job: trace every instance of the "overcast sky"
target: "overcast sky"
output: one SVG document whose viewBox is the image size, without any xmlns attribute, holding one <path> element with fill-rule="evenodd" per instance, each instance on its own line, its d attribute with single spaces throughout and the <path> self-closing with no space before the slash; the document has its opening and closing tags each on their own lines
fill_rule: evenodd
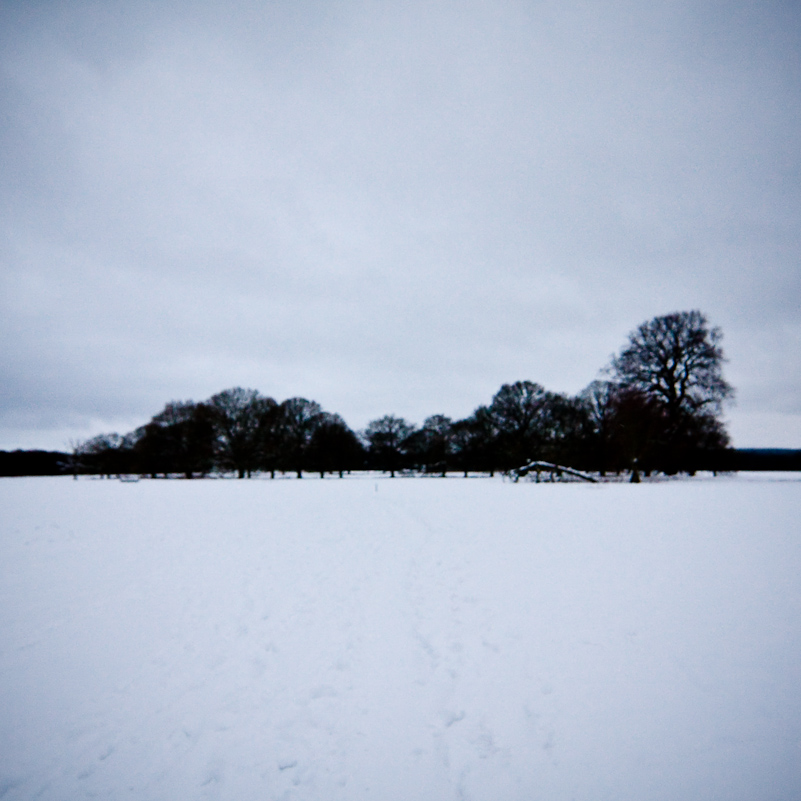
<svg viewBox="0 0 801 801">
<path fill-rule="evenodd" d="M 214 2 L 0 1 L 0 448 L 66 448 L 70 439 L 135 429 L 172 400 L 201 400 L 232 386 L 252 387 L 278 400 L 297 395 L 316 400 L 357 429 L 389 412 L 419 424 L 429 414 L 467 415 L 505 383 L 526 379 L 573 394 L 593 380 L 638 324 L 656 315 L 698 307 L 724 332 L 725 374 L 738 393 L 726 416 L 735 446 L 801 446 L 801 5 L 796 2 L 450 0 L 302 0 Z"/>
</svg>

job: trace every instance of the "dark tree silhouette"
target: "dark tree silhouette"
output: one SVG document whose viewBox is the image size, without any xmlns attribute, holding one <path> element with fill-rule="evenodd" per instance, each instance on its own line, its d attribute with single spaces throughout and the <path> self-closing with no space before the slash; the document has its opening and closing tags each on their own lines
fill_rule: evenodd
<svg viewBox="0 0 801 801">
<path fill-rule="evenodd" d="M 110 474 L 130 471 L 130 465 L 153 476 L 180 472 L 189 477 L 214 470 L 234 470 L 241 479 L 257 470 L 292 470 L 301 478 L 304 470 L 341 473 L 366 466 L 391 473 L 407 468 L 444 474 L 450 469 L 489 472 L 514 469 L 536 460 L 587 470 L 686 471 L 732 464 L 725 429 L 719 417 L 722 405 L 734 392 L 722 375 L 721 331 L 710 327 L 699 310 L 660 316 L 639 326 L 606 371 L 612 380 L 595 381 L 577 397 L 550 392 L 530 380 L 502 385 L 488 406 L 479 406 L 470 417 L 455 422 L 443 415 L 429 416 L 419 430 L 399 416 L 387 415 L 373 421 L 357 437 L 340 416 L 324 412 L 318 403 L 297 396 L 279 404 L 251 389 L 233 388 L 219 393 L 203 404 L 171 402 L 146 425 L 125 438 L 106 434 L 84 443 L 64 459 L 65 469 Z"/>
<path fill-rule="evenodd" d="M 379 419 L 370 422 L 362 435 L 368 444 L 369 458 L 372 466 L 378 469 L 390 472 L 391 477 L 395 477 L 396 471 L 406 466 L 407 449 L 410 436 L 414 433 L 414 427 L 402 418 L 391 415 L 387 415 Z"/>
<path fill-rule="evenodd" d="M 274 479 L 276 470 L 282 469 L 284 464 L 284 446 L 283 411 L 282 406 L 271 398 L 260 398 L 256 410 L 257 419 L 255 436 L 258 468 L 269 472 Z"/>
<path fill-rule="evenodd" d="M 323 412 L 316 423 L 308 445 L 307 456 L 307 463 L 310 469 L 320 472 L 322 478 L 326 472 L 338 472 L 340 477 L 347 471 L 360 468 L 364 460 L 364 449 L 356 434 L 351 430 L 339 415 Z"/>
<path fill-rule="evenodd" d="M 629 335 L 629 342 L 613 361 L 609 370 L 617 386 L 616 417 L 619 423 L 624 419 L 629 430 L 640 430 L 639 438 L 648 437 L 636 449 L 642 454 L 635 457 L 641 465 L 646 458 L 648 466 L 671 474 L 683 469 L 693 472 L 702 452 L 720 450 L 728 446 L 728 437 L 719 418 L 723 402 L 733 397 L 733 388 L 723 379 L 722 366 L 725 360 L 721 346 L 722 334 L 719 328 L 710 328 L 704 315 L 698 310 L 668 314 L 644 323 Z M 644 419 L 635 425 L 636 408 L 640 409 Z M 619 431 L 616 435 L 619 442 L 622 435 Z"/>
<path fill-rule="evenodd" d="M 43 476 L 58 475 L 73 471 L 73 465 L 70 454 L 58 451 L 24 450 L 18 449 L 14 451 L 0 451 L 0 476 L 8 477 L 13 476 Z"/>
<path fill-rule="evenodd" d="M 504 469 L 520 466 L 536 458 L 544 458 L 543 445 L 549 440 L 552 422 L 551 417 L 551 404 L 554 396 L 538 384 L 528 381 L 519 381 L 512 384 L 504 384 L 493 398 L 489 410 L 495 422 L 498 432 L 498 456 Z"/>
<path fill-rule="evenodd" d="M 598 470 L 602 476 L 610 469 L 617 469 L 613 440 L 616 407 L 615 403 L 618 386 L 613 382 L 602 380 L 595 380 L 577 398 L 583 404 L 587 421 L 587 428 L 583 451 L 584 467 Z"/>
<path fill-rule="evenodd" d="M 206 475 L 214 465 L 215 451 L 215 437 L 214 412 L 208 405 L 189 402 L 169 402 L 162 412 L 152 418 L 150 422 L 136 432 L 136 440 L 134 446 L 139 471 L 154 476 L 158 473 L 181 473 L 191 479 L 195 474 Z"/>
<path fill-rule="evenodd" d="M 437 472 L 444 476 L 448 468 L 452 464 L 454 452 L 454 440 L 453 421 L 448 417 L 439 414 L 428 417 L 424 422 L 421 428 L 415 431 L 409 436 L 407 448 L 410 459 L 418 468 L 422 468 L 426 472 Z"/>
<path fill-rule="evenodd" d="M 664 462 L 664 449 L 668 436 L 669 423 L 665 405 L 656 398 L 634 387 L 616 386 L 611 397 L 610 448 L 613 464 L 616 471 L 632 469 L 632 481 L 638 481 L 640 471 L 647 473 L 654 469 L 666 469 Z"/>
<path fill-rule="evenodd" d="M 318 403 L 299 397 L 286 399 L 277 410 L 277 422 L 280 446 L 280 455 L 281 469 L 295 470 L 298 478 L 302 478 L 302 472 L 306 467 L 309 446 L 316 427 L 324 421 L 323 411 Z"/>
<path fill-rule="evenodd" d="M 80 455 L 81 464 L 87 472 L 106 476 L 107 478 L 129 472 L 131 460 L 131 444 L 129 439 L 116 433 L 98 435 L 79 445 L 76 450 Z"/>
<path fill-rule="evenodd" d="M 455 422 L 452 427 L 453 462 L 456 467 L 464 472 L 466 478 L 470 470 L 485 471 L 493 475 L 500 465 L 501 457 L 499 450 L 499 431 L 496 418 L 487 406 L 479 406 L 470 417 Z"/>
<path fill-rule="evenodd" d="M 582 399 L 555 393 L 548 393 L 544 418 L 545 428 L 540 446 L 540 452 L 547 461 L 564 465 L 584 468 L 589 466 L 586 456 L 587 443 L 590 437 L 591 425 L 588 411 Z"/>
<path fill-rule="evenodd" d="M 173 469 L 173 450 L 170 436 L 165 426 L 151 420 L 150 422 L 139 428 L 134 433 L 134 452 L 137 471 L 142 474 L 147 474 L 152 478 L 156 478 L 160 472 L 166 478 Z"/>
<path fill-rule="evenodd" d="M 224 391 L 213 396 L 208 403 L 211 410 L 215 430 L 218 462 L 223 468 L 236 470 L 239 478 L 250 477 L 253 471 L 259 469 L 261 437 L 261 421 L 267 409 L 276 404 L 272 398 L 263 398 L 256 390 L 237 388 Z"/>
<path fill-rule="evenodd" d="M 709 328 L 706 317 L 698 310 L 673 313 L 655 318 L 641 325 L 629 335 L 629 342 L 612 362 L 611 371 L 615 381 L 623 386 L 636 389 L 662 402 L 672 423 L 687 415 L 720 414 L 722 401 L 733 397 L 733 389 L 722 377 L 723 352 L 720 346 L 722 334 L 719 328 Z"/>
</svg>

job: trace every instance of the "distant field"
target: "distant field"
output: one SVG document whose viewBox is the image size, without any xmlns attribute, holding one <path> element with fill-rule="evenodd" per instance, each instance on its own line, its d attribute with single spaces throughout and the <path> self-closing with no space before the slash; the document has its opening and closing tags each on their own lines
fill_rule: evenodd
<svg viewBox="0 0 801 801">
<path fill-rule="evenodd" d="M 0 799 L 197 799 L 331 801 L 537 801 L 797 801 L 801 788 L 801 474 L 743 475 L 641 484 L 515 484 L 497 479 L 422 479 L 119 481 L 60 478 L 2 479 L 0 488 Z"/>
</svg>

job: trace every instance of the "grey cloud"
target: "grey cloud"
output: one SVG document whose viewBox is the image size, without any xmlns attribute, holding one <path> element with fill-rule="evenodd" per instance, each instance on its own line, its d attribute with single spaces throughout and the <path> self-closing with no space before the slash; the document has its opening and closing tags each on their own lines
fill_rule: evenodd
<svg viewBox="0 0 801 801">
<path fill-rule="evenodd" d="M 466 414 L 505 381 L 526 377 L 567 392 L 587 384 L 640 320 L 679 308 L 702 308 L 726 331 L 732 381 L 741 388 L 737 437 L 747 442 L 750 411 L 797 414 L 799 347 L 799 13 L 792 4 L 706 4 L 622 2 L 595 7 L 549 3 L 240 3 L 230 4 L 1 4 L 0 75 L 5 113 L 2 129 L 2 314 L 4 394 L 1 410 L 10 443 L 20 413 L 35 421 L 44 396 L 52 397 L 45 426 L 59 429 L 58 419 L 146 418 L 172 397 L 202 397 L 232 384 L 250 384 L 278 397 L 305 393 L 359 425 L 389 410 L 420 419 L 430 413 Z"/>
</svg>

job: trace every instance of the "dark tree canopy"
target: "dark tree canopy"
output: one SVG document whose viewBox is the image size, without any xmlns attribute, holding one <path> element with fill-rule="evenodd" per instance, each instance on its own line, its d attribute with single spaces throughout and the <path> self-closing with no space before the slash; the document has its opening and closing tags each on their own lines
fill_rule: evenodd
<svg viewBox="0 0 801 801">
<path fill-rule="evenodd" d="M 174 401 L 166 405 L 163 411 L 152 418 L 150 422 L 135 432 L 135 440 L 132 447 L 139 468 L 153 476 L 160 472 L 166 474 L 174 472 L 182 473 L 188 478 L 192 478 L 196 472 L 203 476 L 210 471 L 214 464 L 215 448 L 214 416 L 210 407 L 204 404 Z"/>
<path fill-rule="evenodd" d="M 280 468 L 297 472 L 298 479 L 302 477 L 302 472 L 306 467 L 309 446 L 315 430 L 325 419 L 321 406 L 316 402 L 300 397 L 293 397 L 281 403 L 277 410 L 278 437 L 282 454 Z"/>
<path fill-rule="evenodd" d="M 365 430 L 363 436 L 368 445 L 368 453 L 373 466 L 379 469 L 389 471 L 393 477 L 398 469 L 405 467 L 407 452 L 411 437 L 415 430 L 414 426 L 402 418 L 392 415 L 385 415 L 384 417 L 371 421 Z"/>
<path fill-rule="evenodd" d="M 322 478 L 326 472 L 337 472 L 342 476 L 343 471 L 357 469 L 363 465 L 364 449 L 357 436 L 339 415 L 321 412 L 308 444 L 306 461 L 309 468 L 320 472 Z"/>
<path fill-rule="evenodd" d="M 590 471 L 674 472 L 714 469 L 729 463 L 728 437 L 720 417 L 722 403 L 734 394 L 722 374 L 721 330 L 710 327 L 700 311 L 684 311 L 657 317 L 639 326 L 607 370 L 607 380 L 594 381 L 577 397 L 553 392 L 529 380 L 502 385 L 489 404 L 480 406 L 468 417 L 456 421 L 442 414 L 429 416 L 419 429 L 399 416 L 387 415 L 374 420 L 357 436 L 339 415 L 324 411 L 317 402 L 296 396 L 280 403 L 253 390 L 236 387 L 219 393 L 204 402 L 171 402 L 145 425 L 123 438 L 116 434 L 102 435 L 77 446 L 65 460 L 65 469 L 110 475 L 134 472 L 143 475 L 198 475 L 234 471 L 241 479 L 260 471 L 294 473 L 300 478 L 307 469 L 324 474 L 368 467 L 392 473 L 405 469 L 444 476 L 450 470 L 485 472 L 516 469 L 535 460 Z"/>
<path fill-rule="evenodd" d="M 123 457 L 125 444 L 125 438 L 116 433 L 98 435 L 76 447 L 81 463 L 97 474 L 109 476 L 120 472 L 124 467 Z"/>
<path fill-rule="evenodd" d="M 466 477 L 470 470 L 487 471 L 492 475 L 500 465 L 497 443 L 499 432 L 496 418 L 487 406 L 481 405 L 469 417 L 452 424 L 452 445 L 454 467 L 463 471 Z"/>
<path fill-rule="evenodd" d="M 655 318 L 641 325 L 629 335 L 629 343 L 613 361 L 611 371 L 616 381 L 623 386 L 636 389 L 660 400 L 665 406 L 669 418 L 675 422 L 681 415 L 718 414 L 723 401 L 733 396 L 733 391 L 722 375 L 722 365 L 725 359 L 720 345 L 722 334 L 719 328 L 709 328 L 706 317 L 698 310 L 673 313 Z"/>
<path fill-rule="evenodd" d="M 495 450 L 502 467 L 509 468 L 521 465 L 533 459 L 558 460 L 568 458 L 579 445 L 579 441 L 586 426 L 586 414 L 583 404 L 575 399 L 548 391 L 538 384 L 528 381 L 519 381 L 513 384 L 503 385 L 494 397 L 489 409 L 497 429 Z"/>
<path fill-rule="evenodd" d="M 604 464 L 633 465 L 673 472 L 698 462 L 700 454 L 722 451 L 728 444 L 728 437 L 719 418 L 723 402 L 733 396 L 733 390 L 723 377 L 722 366 L 725 360 L 721 346 L 722 334 L 719 328 L 710 328 L 706 318 L 700 311 L 694 310 L 663 315 L 644 323 L 629 335 L 629 341 L 608 369 L 613 380 L 608 383 L 594 383 L 584 394 L 596 434 L 596 450 Z"/>
<path fill-rule="evenodd" d="M 519 381 L 512 384 L 504 384 L 495 395 L 489 408 L 495 419 L 500 432 L 526 437 L 536 434 L 540 428 L 540 424 L 547 404 L 548 393 L 543 387 L 536 383 L 529 381 Z"/>
<path fill-rule="evenodd" d="M 454 430 L 453 421 L 445 415 L 438 414 L 427 417 L 421 428 L 413 432 L 408 439 L 408 454 L 415 467 L 428 473 L 437 472 L 444 475 L 452 461 L 454 449 Z"/>
<path fill-rule="evenodd" d="M 214 424 L 220 461 L 226 467 L 236 470 L 240 478 L 250 474 L 260 466 L 262 428 L 261 421 L 265 414 L 277 404 L 273 399 L 263 397 L 255 390 L 236 387 L 214 395 L 209 402 Z"/>
</svg>

